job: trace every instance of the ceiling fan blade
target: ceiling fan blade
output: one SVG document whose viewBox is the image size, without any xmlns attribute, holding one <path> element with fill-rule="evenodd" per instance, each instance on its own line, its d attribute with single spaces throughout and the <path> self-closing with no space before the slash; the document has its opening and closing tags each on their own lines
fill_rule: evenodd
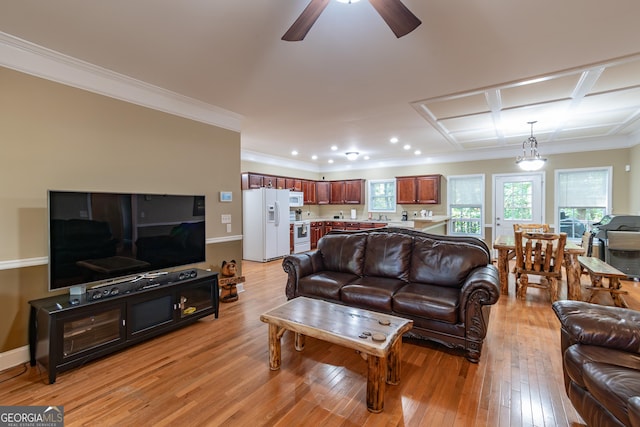
<svg viewBox="0 0 640 427">
<path fill-rule="evenodd" d="M 322 12 L 328 4 L 330 0 L 311 0 L 311 1 L 292 25 L 283 36 L 281 40 L 288 41 L 302 41 L 306 35 Z"/>
<path fill-rule="evenodd" d="M 422 22 L 399 0 L 369 0 L 370 4 L 374 7 L 379 14 L 398 38 L 399 38 L 409 33 L 419 26 Z"/>
</svg>

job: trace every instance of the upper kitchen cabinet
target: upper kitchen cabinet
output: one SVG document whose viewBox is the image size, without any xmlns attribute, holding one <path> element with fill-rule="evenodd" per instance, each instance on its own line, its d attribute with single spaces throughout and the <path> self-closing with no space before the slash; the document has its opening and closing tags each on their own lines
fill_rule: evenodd
<svg viewBox="0 0 640 427">
<path fill-rule="evenodd" d="M 300 179 L 290 178 L 286 178 L 285 183 L 286 181 L 286 188 L 293 191 L 303 191 L 302 188 L 302 180 Z"/>
<path fill-rule="evenodd" d="M 344 181 L 330 181 L 330 204 L 344 204 Z"/>
<path fill-rule="evenodd" d="M 277 188 L 277 177 L 273 176 L 263 175 L 262 180 L 263 187 L 270 188 Z"/>
<path fill-rule="evenodd" d="M 362 204 L 364 197 L 364 180 L 360 179 L 354 180 L 348 180 L 344 181 L 345 194 L 345 204 Z"/>
<path fill-rule="evenodd" d="M 301 185 L 304 197 L 304 204 L 317 204 L 316 192 L 316 188 L 315 181 L 306 180 L 302 180 Z"/>
<path fill-rule="evenodd" d="M 360 179 L 356 179 L 354 180 L 334 181 L 330 181 L 330 204 L 362 204 L 364 197 L 364 180 Z"/>
<path fill-rule="evenodd" d="M 331 200 L 330 198 L 331 192 L 330 181 L 315 181 L 316 189 L 316 203 L 319 205 L 329 204 Z"/>
<path fill-rule="evenodd" d="M 440 204 L 440 187 L 441 175 L 426 175 L 424 176 L 418 176 L 396 177 L 396 181 L 397 187 L 396 196 L 398 204 Z"/>
<path fill-rule="evenodd" d="M 263 175 L 250 173 L 243 173 L 241 176 L 241 187 L 243 190 L 248 189 L 260 188 L 264 186 L 263 183 Z"/>
</svg>

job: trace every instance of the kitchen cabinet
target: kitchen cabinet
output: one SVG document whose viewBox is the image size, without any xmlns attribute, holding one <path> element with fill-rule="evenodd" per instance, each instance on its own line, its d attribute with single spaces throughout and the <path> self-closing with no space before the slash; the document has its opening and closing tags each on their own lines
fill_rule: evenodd
<svg viewBox="0 0 640 427">
<path fill-rule="evenodd" d="M 396 177 L 396 202 L 399 204 L 440 204 L 440 175 L 426 175 L 424 176 L 418 176 Z"/>
<path fill-rule="evenodd" d="M 294 253 L 294 228 L 293 224 L 290 224 L 290 252 L 291 254 Z"/>
<path fill-rule="evenodd" d="M 362 204 L 364 196 L 364 184 L 362 179 L 358 179 L 354 180 L 330 181 L 330 204 Z"/>
<path fill-rule="evenodd" d="M 344 181 L 330 181 L 330 204 L 344 204 Z"/>
<path fill-rule="evenodd" d="M 287 190 L 288 189 L 294 191 L 302 191 L 302 180 L 300 179 L 290 178 L 286 178 L 285 181 Z"/>
<path fill-rule="evenodd" d="M 331 200 L 330 199 L 331 190 L 329 181 L 318 181 L 315 183 L 316 187 L 316 203 L 319 205 L 329 204 Z"/>
<path fill-rule="evenodd" d="M 248 189 L 260 188 L 263 187 L 263 177 L 261 174 L 247 173 L 243 173 L 241 176 L 241 187 L 243 190 Z"/>
<path fill-rule="evenodd" d="M 341 230 L 345 230 L 345 222 L 338 222 L 334 221 L 332 222 L 331 223 L 331 227 L 329 231 L 332 229 Z"/>
<path fill-rule="evenodd" d="M 317 204 L 316 195 L 316 188 L 315 181 L 306 180 L 302 180 L 301 185 L 304 197 L 304 204 Z"/>
<path fill-rule="evenodd" d="M 262 180 L 263 187 L 270 188 L 277 188 L 277 177 L 273 176 L 265 175 L 263 175 Z"/>
<path fill-rule="evenodd" d="M 344 181 L 345 191 L 344 189 L 345 204 L 362 204 L 364 197 L 364 180 L 358 179 L 356 180 L 348 180 Z"/>
<path fill-rule="evenodd" d="M 376 224 L 371 222 L 362 222 L 364 223 L 360 223 L 360 229 L 367 229 L 376 228 Z"/>
<path fill-rule="evenodd" d="M 316 249 L 317 247 L 318 240 L 322 237 L 324 230 L 323 222 L 319 221 L 320 222 L 311 222 L 310 225 L 311 230 L 310 231 L 310 242 L 311 250 Z"/>
<path fill-rule="evenodd" d="M 286 179 L 283 177 L 276 177 L 276 188 L 279 189 L 287 189 L 286 184 Z"/>
</svg>

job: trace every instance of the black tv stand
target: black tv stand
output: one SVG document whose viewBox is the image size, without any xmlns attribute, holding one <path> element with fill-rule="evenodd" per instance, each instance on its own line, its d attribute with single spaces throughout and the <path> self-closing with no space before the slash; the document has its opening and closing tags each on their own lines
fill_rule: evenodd
<svg viewBox="0 0 640 427">
<path fill-rule="evenodd" d="M 55 383 L 57 373 L 83 364 L 89 361 L 136 344 L 155 336 L 180 328 L 212 314 L 218 319 L 219 302 L 218 273 L 195 269 L 191 269 L 184 272 L 175 272 L 153 282 L 153 286 L 132 291 L 106 295 L 102 298 L 88 298 L 83 295 L 62 295 L 30 301 L 29 340 L 31 366 L 40 365 L 48 372 L 49 383 Z M 171 277 L 180 277 L 175 282 Z"/>
</svg>

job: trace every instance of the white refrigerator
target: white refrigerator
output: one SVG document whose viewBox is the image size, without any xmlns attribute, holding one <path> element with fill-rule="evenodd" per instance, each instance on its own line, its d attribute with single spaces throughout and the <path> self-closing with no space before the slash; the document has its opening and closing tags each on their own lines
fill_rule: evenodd
<svg viewBox="0 0 640 427">
<path fill-rule="evenodd" d="M 243 190 L 243 259 L 260 262 L 264 262 L 282 257 L 290 253 L 289 208 L 289 190 L 281 190 L 269 188 Z"/>
</svg>

